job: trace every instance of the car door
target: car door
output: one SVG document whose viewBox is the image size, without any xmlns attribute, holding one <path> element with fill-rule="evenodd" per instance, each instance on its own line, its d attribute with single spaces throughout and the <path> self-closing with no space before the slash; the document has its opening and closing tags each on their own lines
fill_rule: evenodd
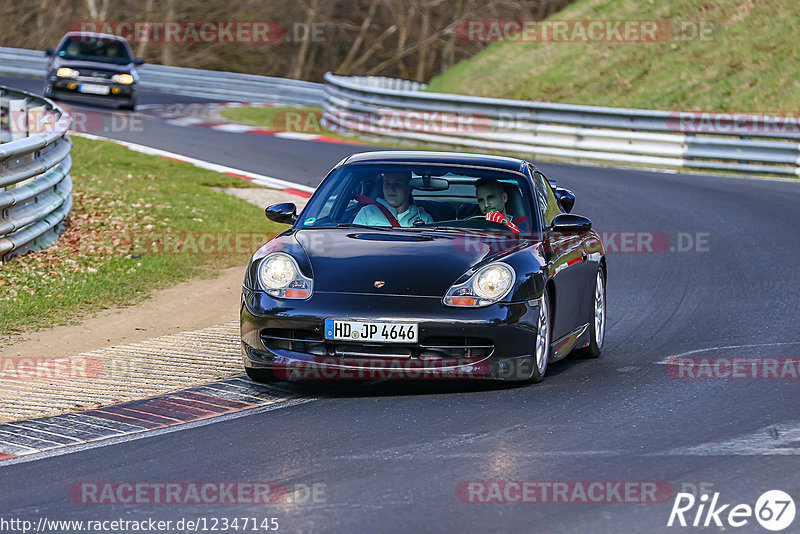
<svg viewBox="0 0 800 534">
<path fill-rule="evenodd" d="M 562 212 L 553 191 L 544 175 L 536 169 L 531 169 L 534 183 L 537 203 L 542 216 L 543 234 L 543 245 L 546 259 L 548 263 L 548 273 L 555 285 L 555 312 L 552 327 L 552 338 L 554 342 L 586 322 L 586 307 L 584 302 L 586 291 L 586 256 L 581 233 L 552 231 L 552 220 Z"/>
</svg>

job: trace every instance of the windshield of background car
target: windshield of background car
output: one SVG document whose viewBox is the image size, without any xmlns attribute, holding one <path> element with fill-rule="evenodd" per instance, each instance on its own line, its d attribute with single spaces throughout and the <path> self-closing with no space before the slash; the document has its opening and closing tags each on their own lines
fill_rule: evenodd
<svg viewBox="0 0 800 534">
<path fill-rule="evenodd" d="M 399 224 L 398 230 L 410 230 L 422 228 L 439 228 L 507 232 L 508 226 L 487 220 L 478 203 L 476 185 L 480 180 L 495 192 L 495 207 L 502 208 L 503 197 L 506 217 L 524 234 L 539 233 L 538 216 L 532 209 L 532 197 L 527 178 L 519 173 L 493 168 L 470 166 L 423 164 L 354 163 L 338 168 L 324 181 L 303 212 L 298 223 L 298 228 L 340 227 L 344 225 L 361 225 L 386 228 L 392 226 L 386 212 L 391 213 Z M 395 205 L 408 194 L 410 212 L 398 214 Z M 400 198 L 391 188 L 399 182 L 409 186 L 400 188 Z"/>
<path fill-rule="evenodd" d="M 88 37 L 68 37 L 61 46 L 58 52 L 58 56 L 64 59 L 73 60 L 96 61 L 119 64 L 127 64 L 132 61 L 131 57 L 126 47 L 123 42 L 112 39 L 86 36 Z"/>
</svg>

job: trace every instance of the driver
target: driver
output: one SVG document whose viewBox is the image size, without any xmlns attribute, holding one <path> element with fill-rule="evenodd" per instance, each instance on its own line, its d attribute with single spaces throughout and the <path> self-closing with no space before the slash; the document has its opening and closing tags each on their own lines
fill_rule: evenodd
<svg viewBox="0 0 800 534">
<path fill-rule="evenodd" d="M 489 178 L 481 178 L 475 183 L 476 191 L 476 196 L 480 210 L 485 215 L 492 211 L 497 211 L 502 215 L 509 220 L 513 220 L 513 216 L 509 216 L 506 210 L 506 204 L 508 200 L 508 195 L 503 186 L 498 180 Z"/>
<path fill-rule="evenodd" d="M 353 224 L 373 226 L 396 226 L 409 227 L 417 223 L 423 223 L 428 224 L 433 222 L 432 216 L 413 203 L 410 184 L 411 173 L 407 171 L 382 173 L 382 185 L 384 198 L 379 198 L 372 204 L 366 206 L 360 210 L 353 221 Z"/>
<path fill-rule="evenodd" d="M 526 219 L 523 216 L 519 221 L 515 221 L 515 217 L 507 212 L 506 205 L 509 197 L 503 186 L 498 180 L 490 178 L 481 178 L 475 183 L 476 191 L 476 197 L 480 210 L 487 220 L 501 223 L 509 226 L 514 233 L 519 233 L 518 224 Z"/>
</svg>

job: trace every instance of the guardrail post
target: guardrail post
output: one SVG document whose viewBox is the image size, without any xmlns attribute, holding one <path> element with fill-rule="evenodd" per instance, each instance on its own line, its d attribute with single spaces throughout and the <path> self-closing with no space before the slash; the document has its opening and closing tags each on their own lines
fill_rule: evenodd
<svg viewBox="0 0 800 534">
<path fill-rule="evenodd" d="M 45 111 L 45 106 L 36 106 L 27 108 L 27 114 L 28 136 L 43 132 L 44 127 Z"/>
<path fill-rule="evenodd" d="M 8 106 L 9 111 L 8 115 L 10 138 L 11 142 L 19 140 L 28 137 L 28 129 L 27 100 L 21 99 L 9 101 Z M 31 180 L 27 180 L 8 186 L 5 189 L 10 190 L 29 182 Z"/>
<path fill-rule="evenodd" d="M 27 123 L 27 112 L 26 108 L 27 102 L 26 100 L 9 100 L 9 128 L 11 137 L 10 141 L 16 141 L 24 138 L 28 136 Z"/>
</svg>

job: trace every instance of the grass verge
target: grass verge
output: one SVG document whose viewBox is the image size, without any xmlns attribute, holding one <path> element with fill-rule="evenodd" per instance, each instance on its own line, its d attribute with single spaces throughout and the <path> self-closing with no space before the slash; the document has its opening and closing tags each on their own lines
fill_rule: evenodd
<svg viewBox="0 0 800 534">
<path fill-rule="evenodd" d="M 8 335 L 71 322 L 104 308 L 134 304 L 145 298 L 154 289 L 164 288 L 192 277 L 209 275 L 223 268 L 246 263 L 250 254 L 265 240 L 283 229 L 265 219 L 262 209 L 211 188 L 216 187 L 241 187 L 240 179 L 161 158 L 138 153 L 112 143 L 73 137 L 73 206 L 66 229 L 57 243 L 47 249 L 22 256 L 0 266 L 0 335 Z"/>
</svg>

